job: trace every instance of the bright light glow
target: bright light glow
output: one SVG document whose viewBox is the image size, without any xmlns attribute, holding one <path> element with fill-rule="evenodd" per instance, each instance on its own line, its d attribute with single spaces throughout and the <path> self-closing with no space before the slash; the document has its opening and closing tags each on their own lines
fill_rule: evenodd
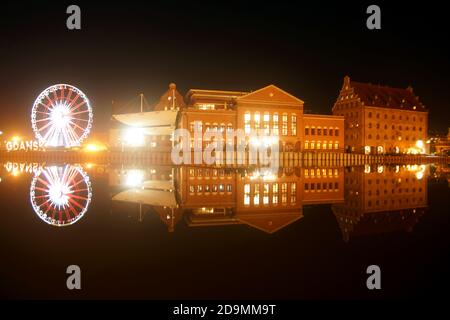
<svg viewBox="0 0 450 320">
<path fill-rule="evenodd" d="M 65 84 L 57 84 L 46 89 L 38 96 L 33 105 L 31 117 L 32 127 L 36 137 L 42 145 L 46 146 L 61 147 L 72 147 L 79 146 L 88 135 L 92 126 L 93 115 L 89 100 L 83 92 L 77 88 L 73 86 Z"/>
<path fill-rule="evenodd" d="M 142 184 L 142 183 L 144 179 L 144 172 L 141 170 L 129 170 L 126 176 L 125 184 L 128 186 L 132 187 L 136 187 Z"/>
<path fill-rule="evenodd" d="M 13 136 L 11 139 L 11 141 L 16 142 L 20 141 L 21 139 L 21 137 L 19 136 Z"/>
<path fill-rule="evenodd" d="M 367 156 L 368 153 L 369 155 L 371 151 L 371 147 L 369 146 L 365 146 L 364 148 L 364 152 Z"/>
<path fill-rule="evenodd" d="M 145 137 L 144 130 L 141 128 L 130 128 L 124 132 L 123 139 L 124 144 L 128 146 L 132 146 L 136 147 L 145 145 Z"/>
<path fill-rule="evenodd" d="M 425 147 L 424 146 L 424 142 L 421 140 L 417 140 L 416 143 L 416 147 L 421 148 Z"/>
<path fill-rule="evenodd" d="M 85 151 L 89 152 L 93 152 L 106 150 L 106 146 L 102 145 L 103 144 L 92 143 L 91 144 L 87 144 L 84 149 Z"/>
</svg>

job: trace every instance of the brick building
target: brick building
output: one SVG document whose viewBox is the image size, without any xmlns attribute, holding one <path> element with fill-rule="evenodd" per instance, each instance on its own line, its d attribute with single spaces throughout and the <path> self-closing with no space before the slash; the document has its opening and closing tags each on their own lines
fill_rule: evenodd
<svg viewBox="0 0 450 320">
<path fill-rule="evenodd" d="M 389 154 L 424 153 L 428 152 L 427 144 L 428 116 L 428 109 L 420 102 L 419 97 L 415 95 L 411 87 L 404 89 L 363 83 L 352 81 L 346 75 L 339 95 L 332 109 L 334 115 L 345 116 L 345 125 L 344 136 L 345 150 L 349 152 L 371 154 Z"/>
</svg>

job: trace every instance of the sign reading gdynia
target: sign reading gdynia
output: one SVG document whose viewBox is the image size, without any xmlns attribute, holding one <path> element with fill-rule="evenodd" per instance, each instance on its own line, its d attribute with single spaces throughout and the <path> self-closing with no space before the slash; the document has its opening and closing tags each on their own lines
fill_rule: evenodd
<svg viewBox="0 0 450 320">
<path fill-rule="evenodd" d="M 6 149 L 8 152 L 15 151 L 40 151 L 44 150 L 44 143 L 41 143 L 35 140 L 8 140 L 10 141 L 5 141 L 5 145 Z"/>
</svg>

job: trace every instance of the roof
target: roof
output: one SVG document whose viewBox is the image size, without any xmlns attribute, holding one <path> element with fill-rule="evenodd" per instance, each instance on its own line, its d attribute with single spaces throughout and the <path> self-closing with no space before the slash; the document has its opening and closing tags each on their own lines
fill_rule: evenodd
<svg viewBox="0 0 450 320">
<path fill-rule="evenodd" d="M 303 106 L 304 101 L 292 95 L 276 86 L 272 84 L 237 98 L 238 103 L 246 102 L 251 103 L 279 104 L 284 105 Z"/>
<path fill-rule="evenodd" d="M 353 88 L 354 92 L 357 96 L 364 104 L 366 106 L 401 109 L 405 110 L 420 111 L 428 111 L 424 105 L 420 102 L 419 97 L 415 95 L 411 86 L 405 89 L 379 85 L 375 85 L 370 83 L 364 83 L 353 81 L 352 82 L 348 76 L 344 78 L 344 87 L 348 86 L 349 88 Z"/>
</svg>

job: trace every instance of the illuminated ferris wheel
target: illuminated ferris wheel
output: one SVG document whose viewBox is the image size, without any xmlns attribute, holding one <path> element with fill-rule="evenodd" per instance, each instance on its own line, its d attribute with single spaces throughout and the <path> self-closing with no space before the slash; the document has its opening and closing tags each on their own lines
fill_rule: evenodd
<svg viewBox="0 0 450 320">
<path fill-rule="evenodd" d="M 82 91 L 75 87 L 67 84 L 57 84 L 46 89 L 38 96 L 33 105 L 31 117 L 32 127 L 36 137 L 40 143 L 46 146 L 61 147 L 68 147 L 79 146 L 88 135 L 92 126 L 93 118 L 93 112 L 89 101 L 87 97 Z"/>
<path fill-rule="evenodd" d="M 87 210 L 91 201 L 92 195 L 91 183 L 87 174 L 83 171 L 81 167 L 69 165 L 57 166 L 47 167 L 36 173 L 31 183 L 30 194 L 30 199 L 34 210 L 39 217 L 45 222 L 51 225 L 58 226 L 65 226 L 73 224 L 83 217 Z"/>
</svg>

